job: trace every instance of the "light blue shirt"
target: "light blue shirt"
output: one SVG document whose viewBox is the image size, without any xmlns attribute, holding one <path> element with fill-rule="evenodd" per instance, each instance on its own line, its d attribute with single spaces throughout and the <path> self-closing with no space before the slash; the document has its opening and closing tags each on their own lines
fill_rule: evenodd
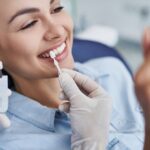
<svg viewBox="0 0 150 150">
<path fill-rule="evenodd" d="M 104 58 L 92 60 L 83 64 L 76 63 L 76 69 L 80 72 L 85 74 L 89 76 L 98 83 L 106 89 L 113 99 L 113 108 L 111 120 L 110 125 L 110 131 L 108 144 L 107 149 L 110 150 L 142 150 L 143 146 L 144 134 L 143 128 L 144 126 L 143 121 L 142 112 L 136 100 L 134 93 L 133 83 L 132 79 L 130 75 L 126 69 L 119 60 L 109 57 L 108 58 Z M 0 150 L 71 150 L 71 130 L 69 117 L 64 113 L 60 112 L 56 109 L 51 109 L 44 106 L 35 101 L 14 91 L 10 98 L 9 102 L 9 106 L 7 114 L 10 119 L 12 124 L 10 128 L 6 129 L 0 128 Z"/>
</svg>

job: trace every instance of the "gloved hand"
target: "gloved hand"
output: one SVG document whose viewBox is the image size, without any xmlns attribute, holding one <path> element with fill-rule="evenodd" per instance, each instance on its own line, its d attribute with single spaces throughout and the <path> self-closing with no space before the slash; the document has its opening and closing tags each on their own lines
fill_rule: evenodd
<svg viewBox="0 0 150 150">
<path fill-rule="evenodd" d="M 11 123 L 9 119 L 4 113 L 0 113 L 0 124 L 3 128 L 7 128 L 10 127 Z"/>
<path fill-rule="evenodd" d="M 10 125 L 11 124 L 9 119 L 8 118 L 5 114 L 8 108 L 8 98 L 11 94 L 11 92 L 8 88 L 8 78 L 5 74 L 3 77 L 2 72 L 1 70 L 3 69 L 3 65 L 1 61 L 0 62 L 0 126 L 4 128 L 8 128 Z"/>
<path fill-rule="evenodd" d="M 70 108 L 69 113 L 71 122 L 72 132 L 72 136 L 71 143 L 72 150 L 104 150 L 106 147 L 108 137 L 109 125 L 111 109 L 111 103 L 112 103 L 111 99 L 105 91 L 97 84 L 88 77 L 77 72 L 70 70 L 65 69 L 61 71 L 63 72 L 59 75 L 59 78 L 60 84 L 67 99 L 70 103 Z"/>
</svg>

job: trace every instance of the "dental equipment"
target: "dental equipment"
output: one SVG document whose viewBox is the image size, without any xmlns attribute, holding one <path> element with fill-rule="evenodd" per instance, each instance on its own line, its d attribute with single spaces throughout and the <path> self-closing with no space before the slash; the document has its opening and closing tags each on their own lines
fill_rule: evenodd
<svg viewBox="0 0 150 150">
<path fill-rule="evenodd" d="M 62 104 L 60 105 L 59 106 L 59 110 L 67 113 L 69 112 L 70 104 L 70 102 L 66 100 L 63 100 Z M 62 71 L 61 70 L 59 66 L 58 61 L 55 59 L 56 55 L 53 51 L 49 51 L 51 52 L 49 53 L 51 58 L 54 60 L 54 64 L 56 67 L 58 71 L 59 76 L 60 75 Z"/>
<path fill-rule="evenodd" d="M 59 66 L 58 61 L 55 59 L 56 55 L 53 51 L 49 51 L 51 52 L 49 53 L 51 58 L 53 59 L 54 63 L 54 64 L 56 67 L 58 71 L 58 74 L 61 74 L 61 70 Z"/>
<path fill-rule="evenodd" d="M 8 108 L 8 98 L 11 94 L 11 90 L 8 89 L 8 78 L 5 74 L 3 77 L 2 72 L 1 70 L 3 69 L 3 65 L 1 61 L 0 62 L 0 123 L 2 127 L 6 128 L 10 127 L 11 124 L 9 119 L 8 118 L 5 114 L 7 112 Z"/>
</svg>

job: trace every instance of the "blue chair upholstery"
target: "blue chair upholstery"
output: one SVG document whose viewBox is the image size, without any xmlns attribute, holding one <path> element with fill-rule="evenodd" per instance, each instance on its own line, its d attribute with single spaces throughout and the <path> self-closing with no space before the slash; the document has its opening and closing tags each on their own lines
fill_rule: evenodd
<svg viewBox="0 0 150 150">
<path fill-rule="evenodd" d="M 131 75 L 132 75 L 132 72 L 129 66 L 122 56 L 113 48 L 112 48 L 101 43 L 87 40 L 75 39 L 74 38 L 73 49 L 73 56 L 75 61 L 80 62 L 81 62 L 81 63 L 89 60 L 93 58 L 104 57 L 110 56 L 115 57 L 121 60 L 128 70 Z"/>
</svg>

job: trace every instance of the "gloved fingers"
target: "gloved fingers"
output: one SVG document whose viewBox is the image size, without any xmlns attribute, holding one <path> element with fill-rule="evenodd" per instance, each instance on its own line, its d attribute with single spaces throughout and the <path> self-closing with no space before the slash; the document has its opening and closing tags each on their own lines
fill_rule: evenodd
<svg viewBox="0 0 150 150">
<path fill-rule="evenodd" d="M 77 95 L 80 95 L 81 93 L 80 89 L 78 88 L 76 84 L 72 78 L 68 73 L 64 72 L 62 72 L 59 76 L 59 80 L 61 87 L 65 94 L 68 98 L 70 101 L 71 99 L 71 98 Z"/>
<path fill-rule="evenodd" d="M 0 124 L 5 128 L 6 128 L 10 127 L 11 123 L 8 117 L 4 114 L 0 114 Z"/>
<path fill-rule="evenodd" d="M 85 91 L 88 95 L 94 91 L 98 91 L 100 92 L 101 90 L 104 91 L 98 84 L 87 76 L 75 71 L 67 69 L 62 69 L 62 71 L 68 73 L 73 79 L 78 86 L 79 87 Z"/>
<path fill-rule="evenodd" d="M 102 98 L 100 99 L 105 98 L 107 97 L 111 99 L 111 98 L 107 92 L 101 87 L 98 88 L 89 94 L 88 97 L 92 98 L 95 97 L 100 96 Z"/>
<path fill-rule="evenodd" d="M 62 90 L 59 95 L 59 97 L 62 101 L 63 102 L 59 105 L 58 109 L 61 111 L 68 113 L 70 109 L 70 102 L 66 99 L 68 99 L 64 92 Z"/>
<path fill-rule="evenodd" d="M 59 98 L 62 100 L 64 100 L 68 99 L 66 95 L 62 90 L 59 94 Z"/>
<path fill-rule="evenodd" d="M 64 112 L 69 113 L 70 107 L 70 102 L 66 100 L 63 100 L 61 104 L 60 104 L 58 108 L 59 110 Z"/>
</svg>

